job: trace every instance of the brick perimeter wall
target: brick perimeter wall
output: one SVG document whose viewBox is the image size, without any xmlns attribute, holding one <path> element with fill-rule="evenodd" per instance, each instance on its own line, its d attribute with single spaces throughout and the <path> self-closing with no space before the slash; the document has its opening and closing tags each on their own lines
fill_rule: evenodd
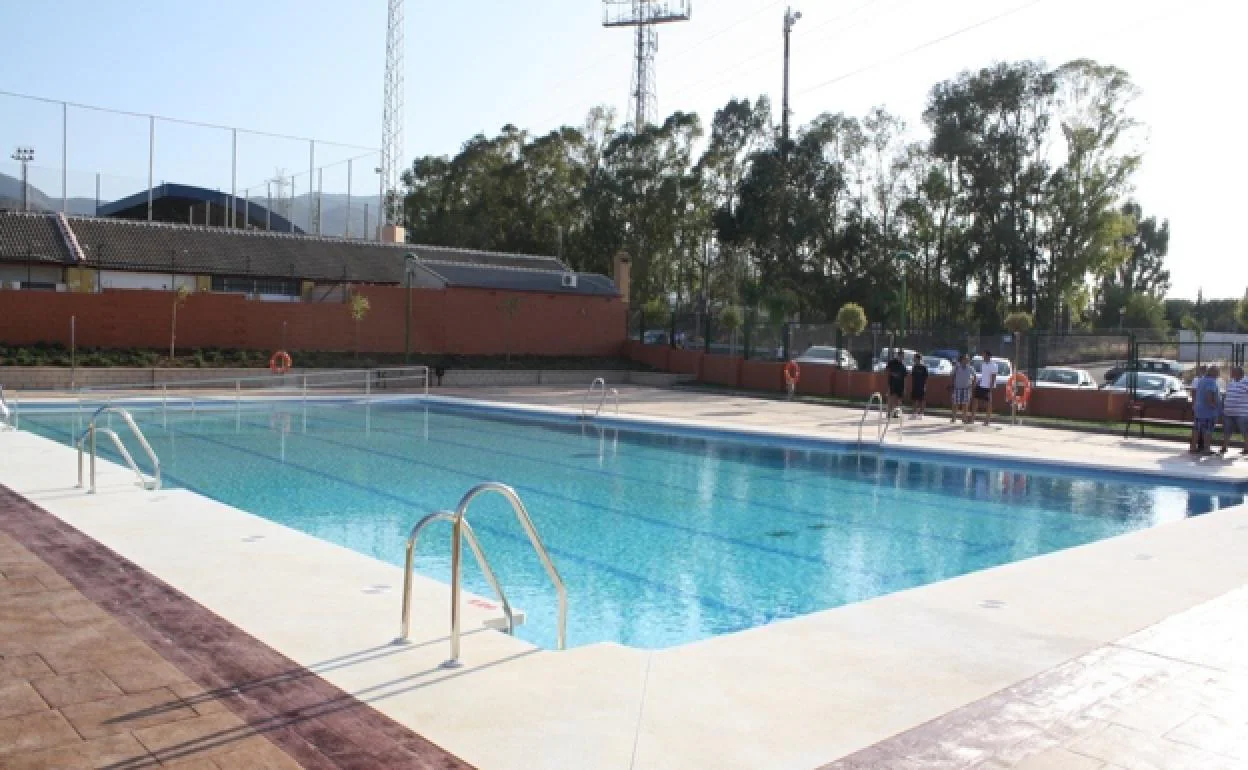
<svg viewBox="0 0 1248 770">
<path fill-rule="evenodd" d="M 412 351 L 477 355 L 513 353 L 518 354 L 584 356 L 612 356 L 620 354 L 626 335 L 627 305 L 617 299 L 469 289 L 434 290 L 414 288 L 412 304 Z M 70 316 L 76 316 L 77 344 L 82 347 L 163 349 L 169 345 L 173 293 L 160 291 L 112 290 L 94 294 L 0 291 L 0 342 L 11 345 L 27 345 L 40 342 L 70 344 Z M 227 294 L 193 294 L 178 311 L 177 348 L 211 347 L 273 351 L 284 343 L 289 350 L 348 351 L 356 349 L 356 330 L 346 303 L 264 302 Z M 364 352 L 402 353 L 404 348 L 405 289 L 396 287 L 358 287 L 358 293 L 369 298 L 371 310 L 359 325 L 359 349 Z"/>
</svg>

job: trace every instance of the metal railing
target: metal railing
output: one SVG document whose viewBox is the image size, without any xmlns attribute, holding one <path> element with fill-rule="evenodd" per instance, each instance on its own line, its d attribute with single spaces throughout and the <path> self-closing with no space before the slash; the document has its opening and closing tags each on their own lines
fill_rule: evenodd
<svg viewBox="0 0 1248 770">
<path fill-rule="evenodd" d="M 878 404 L 877 443 L 882 443 L 887 434 L 894 418 L 892 412 L 888 409 L 884 397 L 878 392 L 873 392 L 864 408 L 858 431 L 858 445 L 862 443 L 864 427 L 873 405 Z M 897 429 L 899 436 L 903 433 L 904 418 L 898 417 L 897 422 Z"/>
<path fill-rule="evenodd" d="M 350 390 L 371 397 L 375 391 L 403 387 L 402 383 L 411 383 L 425 395 L 429 395 L 431 372 L 428 366 L 411 366 L 315 372 L 305 374 L 283 373 L 249 377 L 217 378 L 95 386 L 85 386 L 76 390 L 79 404 L 106 403 L 129 398 L 160 398 L 162 406 L 166 406 L 171 393 L 175 395 L 178 390 L 195 391 L 222 391 L 222 395 L 229 393 L 235 401 L 241 401 L 244 392 L 267 395 L 285 393 L 301 396 L 305 402 L 316 390 Z M 217 401 L 221 398 L 191 392 L 188 396 L 193 410 L 199 401 Z"/>
<path fill-rule="evenodd" d="M 107 405 L 99 408 L 92 416 L 87 427 L 75 442 L 78 452 L 78 489 L 84 486 L 83 469 L 83 456 L 87 444 L 90 452 L 90 484 L 89 493 L 96 493 L 96 461 L 97 455 L 96 434 L 100 433 L 109 437 L 126 463 L 135 473 L 138 478 L 138 485 L 147 490 L 158 490 L 161 486 L 161 469 L 159 459 L 129 412 L 121 408 Z M 147 455 L 153 466 L 153 477 L 149 479 L 143 473 L 115 431 L 105 427 L 97 427 L 96 423 L 100 416 L 107 414 L 116 414 L 125 421 Z"/>
<path fill-rule="evenodd" d="M 496 482 L 487 482 L 475 486 L 464 495 L 454 512 L 442 511 L 426 516 L 412 530 L 407 541 L 400 636 L 396 641 L 403 643 L 410 641 L 411 600 L 416 542 L 422 530 L 435 520 L 450 520 L 453 526 L 451 545 L 451 607 L 450 658 L 442 665 L 448 669 L 460 666 L 462 572 L 461 567 L 461 542 L 465 533 L 483 571 L 503 604 L 509 631 L 513 629 L 511 609 L 479 546 L 466 518 L 468 507 L 480 495 L 492 492 L 502 495 L 510 503 L 556 590 L 558 599 L 558 650 L 566 649 L 567 596 L 565 586 L 542 541 L 523 502 L 512 487 Z"/>
<path fill-rule="evenodd" d="M 16 430 L 16 409 L 11 407 L 5 397 L 3 385 L 0 385 L 0 428 L 7 430 Z"/>
<path fill-rule="evenodd" d="M 612 388 L 608 389 L 605 379 L 600 377 L 595 379 L 589 387 L 583 397 L 581 411 L 580 415 L 582 419 L 589 416 L 588 409 L 589 400 L 597 387 L 601 389 L 601 395 L 592 416 L 598 416 L 601 412 L 609 395 L 614 398 L 615 408 L 617 416 L 620 411 L 620 401 L 618 389 Z"/>
</svg>

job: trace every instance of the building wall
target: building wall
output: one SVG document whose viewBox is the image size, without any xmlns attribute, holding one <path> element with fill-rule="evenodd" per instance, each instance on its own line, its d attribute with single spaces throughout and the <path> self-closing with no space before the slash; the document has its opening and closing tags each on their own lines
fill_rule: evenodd
<svg viewBox="0 0 1248 770">
<path fill-rule="evenodd" d="M 412 352 L 488 355 L 505 353 L 580 356 L 612 356 L 620 353 L 626 337 L 626 304 L 616 298 L 590 297 L 467 289 L 434 290 L 412 289 Z M 358 292 L 370 299 L 371 309 L 356 328 L 345 303 L 255 301 L 236 294 L 194 293 L 178 310 L 177 347 L 215 347 L 232 349 L 350 351 L 371 352 L 401 353 L 404 349 L 405 290 L 398 287 L 358 287 Z M 0 344 L 18 345 L 46 342 L 69 343 L 70 316 L 76 316 L 78 345 L 86 347 L 134 347 L 162 349 L 168 346 L 174 293 L 150 290 L 107 290 L 97 294 L 0 291 Z"/>
<path fill-rule="evenodd" d="M 31 281 L 39 283 L 64 283 L 64 270 L 58 266 L 36 265 L 0 265 L 0 288 L 9 289 L 13 283 Z"/>
</svg>

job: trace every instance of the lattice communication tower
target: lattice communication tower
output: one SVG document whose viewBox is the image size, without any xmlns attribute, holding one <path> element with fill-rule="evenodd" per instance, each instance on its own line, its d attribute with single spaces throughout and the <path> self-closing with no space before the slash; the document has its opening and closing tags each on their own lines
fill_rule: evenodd
<svg viewBox="0 0 1248 770">
<path fill-rule="evenodd" d="M 641 130 L 656 116 L 657 108 L 655 57 L 658 49 L 656 25 L 667 23 L 688 21 L 691 17 L 691 0 L 603 0 L 603 27 L 635 27 L 635 59 L 630 96 L 629 119 L 635 131 Z"/>
<path fill-rule="evenodd" d="M 403 0 L 388 0 L 388 21 L 386 41 L 386 63 L 384 79 L 384 98 L 380 171 L 385 199 L 382 203 L 384 214 L 384 224 L 397 225 L 402 222 L 402 201 L 400 193 L 404 146 Z"/>
</svg>

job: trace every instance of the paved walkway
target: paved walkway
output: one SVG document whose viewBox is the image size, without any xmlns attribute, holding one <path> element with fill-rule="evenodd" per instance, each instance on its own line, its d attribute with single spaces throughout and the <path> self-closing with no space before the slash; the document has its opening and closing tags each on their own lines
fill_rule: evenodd
<svg viewBox="0 0 1248 770">
<path fill-rule="evenodd" d="M 1041 675 L 824 768 L 828 770 L 929 770 L 1234 770 L 1248 767 L 1248 644 L 1248 588 L 1241 589 L 1057 667 Z"/>
<path fill-rule="evenodd" d="M 459 770 L 469 766 L 262 644 L 141 569 L 0 486 L 0 769 L 9 770 L 104 768 L 119 770 L 172 766 L 194 770 L 432 770 Z"/>
</svg>

